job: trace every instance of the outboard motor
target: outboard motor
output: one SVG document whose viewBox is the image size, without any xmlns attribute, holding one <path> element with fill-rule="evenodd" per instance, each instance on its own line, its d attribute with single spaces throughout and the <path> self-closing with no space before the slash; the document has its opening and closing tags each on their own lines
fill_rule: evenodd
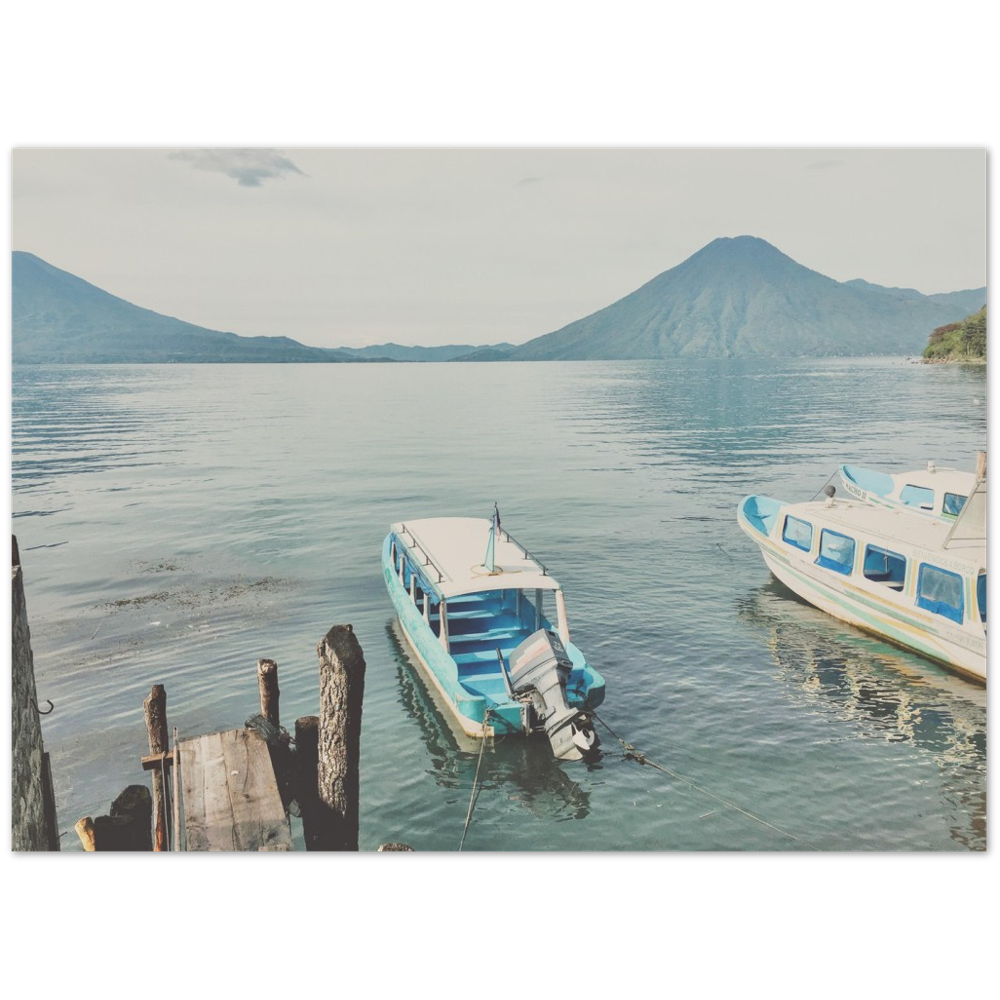
<svg viewBox="0 0 1000 1000">
<path fill-rule="evenodd" d="M 510 680 L 514 696 L 530 702 L 536 717 L 548 736 L 556 758 L 572 760 L 579 759 L 598 742 L 589 713 L 568 706 L 566 700 L 566 687 L 572 665 L 564 646 L 557 635 L 545 629 L 540 629 L 527 638 L 509 654 Z"/>
</svg>

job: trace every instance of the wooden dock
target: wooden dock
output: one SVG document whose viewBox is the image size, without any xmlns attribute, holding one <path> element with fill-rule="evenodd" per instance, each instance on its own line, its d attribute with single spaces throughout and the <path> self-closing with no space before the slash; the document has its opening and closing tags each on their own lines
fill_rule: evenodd
<svg viewBox="0 0 1000 1000">
<path fill-rule="evenodd" d="M 183 740 L 177 744 L 180 772 L 183 849 L 189 851 L 289 851 L 293 849 L 290 826 L 280 794 L 267 744 L 254 730 L 239 729 Z"/>
<path fill-rule="evenodd" d="M 366 663 L 351 624 L 333 626 L 317 646 L 320 681 L 320 715 L 297 718 L 294 739 L 280 726 L 277 663 L 265 658 L 256 663 L 261 713 L 246 720 L 245 728 L 180 739 L 175 725 L 172 744 L 168 737 L 165 687 L 155 683 L 142 705 L 150 753 L 139 758 L 142 769 L 151 773 L 152 792 L 132 784 L 112 803 L 111 816 L 83 817 L 75 826 L 85 851 L 117 850 L 262 852 L 295 850 L 288 813 L 301 818 L 303 847 L 308 851 L 358 851 L 360 730 Z M 408 845 L 390 842 L 378 850 L 411 850 Z"/>
</svg>

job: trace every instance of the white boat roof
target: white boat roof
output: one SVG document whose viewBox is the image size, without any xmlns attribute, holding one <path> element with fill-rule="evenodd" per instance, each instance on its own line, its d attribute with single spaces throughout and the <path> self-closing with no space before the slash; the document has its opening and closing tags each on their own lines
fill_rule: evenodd
<svg viewBox="0 0 1000 1000">
<path fill-rule="evenodd" d="M 899 490 L 909 484 L 935 489 L 940 489 L 966 495 L 971 491 L 976 482 L 975 472 L 952 469 L 926 468 L 925 469 L 899 473 L 888 473 Z"/>
<path fill-rule="evenodd" d="M 490 573 L 484 565 L 492 522 L 484 518 L 442 517 L 400 522 L 392 525 L 392 529 L 419 566 L 424 567 L 430 581 L 444 599 L 464 594 L 501 589 L 539 589 L 555 591 L 561 589 L 559 583 L 547 573 L 546 568 L 503 530 L 494 543 L 494 572 Z"/>
<path fill-rule="evenodd" d="M 986 568 L 986 534 L 972 518 L 979 511 L 970 509 L 968 519 L 957 519 L 953 522 L 926 517 L 909 509 L 877 506 L 854 500 L 836 499 L 831 505 L 824 500 L 785 504 L 784 509 L 790 514 L 810 520 L 819 525 L 842 529 L 846 533 L 863 533 L 868 539 L 880 539 L 890 548 L 894 545 L 918 549 L 933 556 L 943 565 L 950 559 Z M 977 526 L 972 532 L 959 530 L 963 520 L 967 527 Z M 985 505 L 985 491 L 981 499 Z"/>
<path fill-rule="evenodd" d="M 945 468 L 930 467 L 904 472 L 880 472 L 856 465 L 847 464 L 842 467 L 850 473 L 865 474 L 874 474 L 886 477 L 892 481 L 893 488 L 884 496 L 898 498 L 903 489 L 908 485 L 922 487 L 936 491 L 949 492 L 967 496 L 976 484 L 976 477 L 974 472 Z"/>
</svg>

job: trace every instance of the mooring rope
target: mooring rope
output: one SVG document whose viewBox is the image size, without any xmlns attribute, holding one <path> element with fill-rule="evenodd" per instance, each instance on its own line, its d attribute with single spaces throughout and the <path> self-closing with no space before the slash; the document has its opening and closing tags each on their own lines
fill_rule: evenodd
<svg viewBox="0 0 1000 1000">
<path fill-rule="evenodd" d="M 282 747 L 296 743 L 294 739 L 283 726 L 273 724 L 264 715 L 256 714 L 245 720 L 245 728 L 255 730 L 265 741 L 269 746 Z"/>
<path fill-rule="evenodd" d="M 459 849 L 461 851 L 465 841 L 467 832 L 470 824 L 475 801 L 477 796 L 479 773 L 486 742 L 487 724 L 492 712 L 491 710 L 487 709 L 484 716 L 483 725 L 483 732 L 481 740 L 480 750 L 469 805 Z"/>
<path fill-rule="evenodd" d="M 637 763 L 648 766 L 667 774 L 679 781 L 724 805 L 742 814 L 779 834 L 799 843 L 811 850 L 819 850 L 803 842 L 799 838 L 752 813 L 735 803 L 720 796 L 674 771 L 651 760 L 632 745 L 628 743 L 621 737 L 602 719 L 593 711 L 592 716 L 613 735 L 626 750 L 626 759 L 634 759 Z"/>
</svg>

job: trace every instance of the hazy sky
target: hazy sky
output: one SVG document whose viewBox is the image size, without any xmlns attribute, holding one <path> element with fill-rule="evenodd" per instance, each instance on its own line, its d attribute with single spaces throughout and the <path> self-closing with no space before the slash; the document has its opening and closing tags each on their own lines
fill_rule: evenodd
<svg viewBox="0 0 1000 1000">
<path fill-rule="evenodd" d="M 799 263 L 838 280 L 855 278 L 932 293 L 986 285 L 987 159 L 983 148 L 225 148 L 14 148 L 12 163 L 12 248 L 27 251 L 135 304 L 209 328 L 249 335 L 282 335 L 316 346 L 524 342 L 606 306 L 721 236 L 754 235 L 769 241 Z"/>
</svg>

